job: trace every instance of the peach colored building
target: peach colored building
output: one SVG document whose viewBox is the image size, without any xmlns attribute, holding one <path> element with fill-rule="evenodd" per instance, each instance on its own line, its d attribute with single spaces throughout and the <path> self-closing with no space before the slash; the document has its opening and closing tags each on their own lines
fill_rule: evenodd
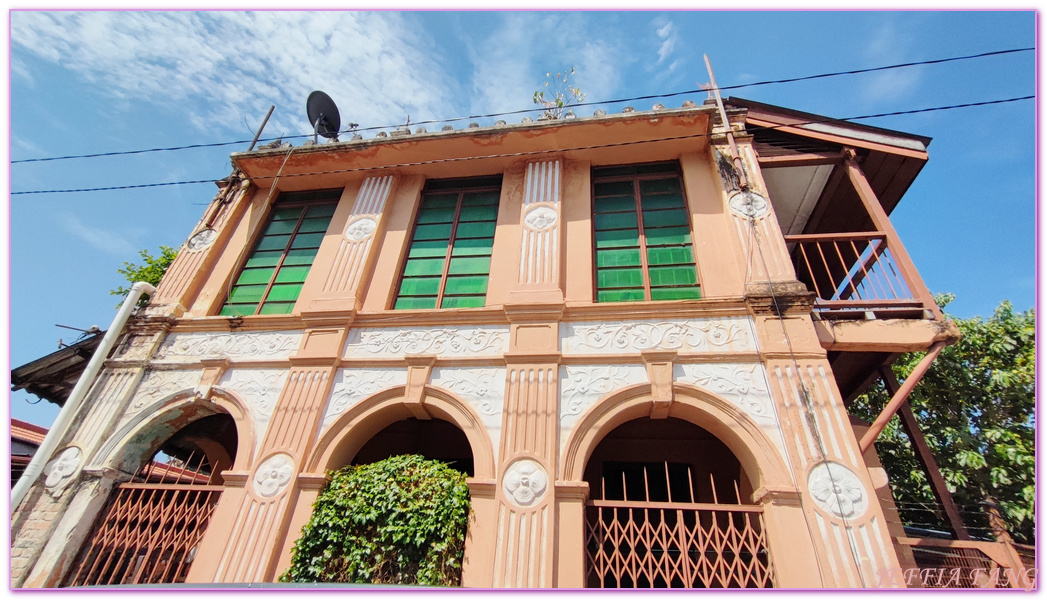
<svg viewBox="0 0 1047 600">
<path fill-rule="evenodd" d="M 584 117 L 434 131 L 401 129 L 372 138 L 292 147 L 289 143 L 232 155 L 235 171 L 226 179 L 144 310 L 135 313 L 41 476 L 13 512 L 12 586 L 33 587 L 141 582 L 234 583 L 274 582 L 290 563 L 290 550 L 330 470 L 408 451 L 448 461 L 468 474 L 473 509 L 462 583 L 474 587 L 902 587 L 915 584 L 890 576 L 913 564 L 921 541 L 905 537 L 874 450 L 860 448 L 868 424 L 853 426 L 845 407 L 899 354 L 955 342 L 957 331 L 939 312 L 887 218 L 926 161 L 928 139 L 731 98 L 722 111 L 715 102 Z M 175 483 L 141 472 L 158 450 L 180 462 Z M 986 564 L 1010 566 L 1013 555 L 971 542 Z"/>
</svg>

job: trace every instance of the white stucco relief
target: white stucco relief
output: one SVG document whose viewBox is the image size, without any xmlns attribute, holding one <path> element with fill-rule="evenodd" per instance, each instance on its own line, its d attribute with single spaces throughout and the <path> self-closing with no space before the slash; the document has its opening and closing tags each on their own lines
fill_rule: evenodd
<svg viewBox="0 0 1047 600">
<path fill-rule="evenodd" d="M 286 358 L 299 347 L 301 336 L 300 332 L 260 332 L 256 333 L 181 333 L 171 335 L 160 348 L 156 357 L 161 360 L 195 360 L 201 358 L 258 359 L 270 360 Z"/>
<path fill-rule="evenodd" d="M 503 480 L 503 489 L 507 497 L 514 501 L 519 507 L 526 508 L 538 503 L 542 500 L 548 487 L 548 476 L 542 466 L 534 460 L 528 459 L 521 459 L 516 461 L 506 469 L 506 473 Z"/>
<path fill-rule="evenodd" d="M 828 461 L 817 464 L 810 472 L 808 478 L 808 489 L 819 508 L 838 517 L 849 519 L 854 519 L 862 517 L 869 506 L 869 494 L 856 474 L 847 467 L 835 462 Z"/>
<path fill-rule="evenodd" d="M 411 355 L 429 354 L 439 356 L 499 356 L 508 349 L 509 331 L 508 326 L 467 326 L 454 328 L 431 328 L 427 327 L 409 328 L 364 328 L 351 330 L 346 344 L 345 357 L 399 357 Z"/>
<path fill-rule="evenodd" d="M 492 443 L 492 451 L 497 462 L 500 445 L 502 418 L 506 385 L 506 371 L 505 367 L 452 368 L 434 368 L 430 378 L 430 385 L 448 390 L 467 402 L 478 414 Z"/>
<path fill-rule="evenodd" d="M 269 421 L 286 381 L 288 371 L 276 369 L 234 369 L 224 373 L 217 386 L 235 393 L 246 403 L 250 412 L 255 438 L 256 450 L 260 449 Z"/>
<path fill-rule="evenodd" d="M 125 413 L 130 414 L 137 413 L 145 408 L 157 403 L 177 392 L 196 387 L 200 380 L 201 372 L 196 370 L 153 370 L 147 372 L 140 383 Z"/>
<path fill-rule="evenodd" d="M 594 322 L 561 323 L 562 350 L 566 354 L 599 354 L 631 352 L 654 349 L 698 352 L 755 351 L 755 334 L 751 320 L 746 317 L 728 317 L 719 319 L 699 319 L 671 321 L 646 320 L 642 321 Z"/>
<path fill-rule="evenodd" d="M 257 469 L 253 478 L 254 491 L 263 497 L 268 498 L 275 496 L 283 492 L 289 484 L 294 474 L 294 461 L 290 455 L 283 453 L 278 453 L 271 456 L 261 463 Z"/>
<path fill-rule="evenodd" d="M 565 445 L 569 434 L 585 412 L 601 398 L 611 392 L 634 384 L 648 383 L 645 365 L 600 365 L 598 366 L 561 366 L 559 371 L 560 391 L 559 419 L 561 448 Z"/>
<path fill-rule="evenodd" d="M 407 376 L 407 370 L 403 368 L 369 368 L 367 369 L 344 369 L 336 373 L 325 411 L 322 428 L 326 429 L 337 417 L 362 400 L 378 392 L 406 384 Z"/>
<path fill-rule="evenodd" d="M 82 451 L 76 445 L 67 448 L 55 459 L 46 464 L 42 472 L 45 478 L 44 485 L 52 495 L 57 496 L 72 479 L 82 463 Z"/>
</svg>

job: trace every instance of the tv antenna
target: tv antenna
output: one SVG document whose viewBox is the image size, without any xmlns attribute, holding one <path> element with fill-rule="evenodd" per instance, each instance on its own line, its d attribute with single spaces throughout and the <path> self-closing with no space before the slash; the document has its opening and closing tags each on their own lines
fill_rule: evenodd
<svg viewBox="0 0 1047 600">
<path fill-rule="evenodd" d="M 307 115 L 314 128 L 314 143 L 318 143 L 318 136 L 322 136 L 338 142 L 338 133 L 340 126 L 340 119 L 338 110 L 334 102 L 326 93 L 317 90 L 310 93 L 307 99 Z"/>
</svg>

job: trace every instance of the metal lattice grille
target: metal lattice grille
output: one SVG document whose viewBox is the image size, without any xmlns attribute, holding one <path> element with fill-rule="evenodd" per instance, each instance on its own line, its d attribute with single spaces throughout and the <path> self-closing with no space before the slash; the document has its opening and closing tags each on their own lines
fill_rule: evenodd
<svg viewBox="0 0 1047 600">
<path fill-rule="evenodd" d="M 66 579 L 63 586 L 171 583 L 183 583 L 223 487 L 211 484 L 205 460 L 199 460 L 193 469 L 191 457 L 183 466 L 161 465 L 150 462 L 129 482 L 118 486 Z"/>
</svg>

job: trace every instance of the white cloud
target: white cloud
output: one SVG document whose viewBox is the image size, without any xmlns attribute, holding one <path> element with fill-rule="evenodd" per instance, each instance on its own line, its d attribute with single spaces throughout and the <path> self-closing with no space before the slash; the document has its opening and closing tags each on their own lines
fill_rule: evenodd
<svg viewBox="0 0 1047 600">
<path fill-rule="evenodd" d="M 120 257 L 136 256 L 136 248 L 127 238 L 113 231 L 93 226 L 84 222 L 76 215 L 66 212 L 60 212 L 55 215 L 61 228 L 96 249 Z"/>
<path fill-rule="evenodd" d="M 256 123 L 272 103 L 278 106 L 265 135 L 305 133 L 308 127 L 304 106 L 308 93 L 316 88 L 326 91 L 340 107 L 343 125 L 351 120 L 368 127 L 400 121 L 409 114 L 413 121 L 446 115 L 450 99 L 440 65 L 432 59 L 432 41 L 414 31 L 400 14 L 379 12 L 171 12 L 12 12 L 12 45 L 16 52 L 28 52 L 76 71 L 87 80 L 102 85 L 114 99 L 177 106 L 192 102 L 193 123 L 204 130 L 220 125 L 241 130 L 244 116 Z"/>
<path fill-rule="evenodd" d="M 909 67 L 863 75 L 860 89 L 860 99 L 863 105 L 868 106 L 888 104 L 911 95 L 923 81 L 924 67 Z M 865 53 L 870 65 L 876 66 L 911 61 L 909 50 L 914 39 L 920 39 L 911 32 L 900 30 L 899 22 L 895 20 L 885 20 L 873 33 L 871 38 L 867 41 Z"/>
<path fill-rule="evenodd" d="M 661 44 L 658 50 L 658 60 L 656 64 L 661 64 L 673 51 L 676 43 L 677 37 L 674 24 L 671 22 L 667 22 L 656 30 L 656 34 L 661 41 Z"/>
</svg>

